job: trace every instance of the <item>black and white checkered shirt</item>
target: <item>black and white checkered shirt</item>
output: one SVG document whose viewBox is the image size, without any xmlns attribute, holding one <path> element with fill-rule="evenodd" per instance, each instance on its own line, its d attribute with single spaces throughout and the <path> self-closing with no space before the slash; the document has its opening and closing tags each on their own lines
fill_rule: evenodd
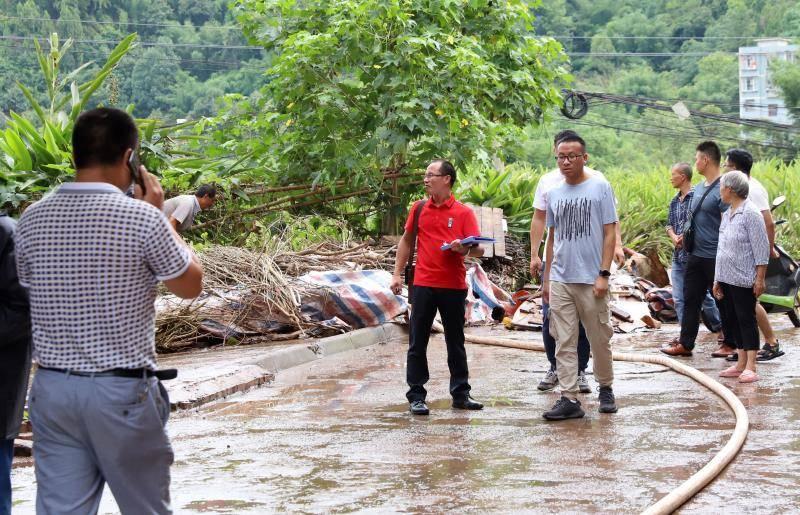
<svg viewBox="0 0 800 515">
<path fill-rule="evenodd" d="M 770 247 L 763 216 L 750 200 L 745 200 L 737 210 L 728 209 L 722 216 L 715 268 L 715 280 L 731 285 L 748 288 L 754 286 L 756 275 L 756 267 L 760 265 L 767 265 L 769 261 Z"/>
<path fill-rule="evenodd" d="M 20 282 L 29 287 L 34 348 L 40 366 L 90 372 L 104 371 L 114 368 L 156 368 L 154 337 L 154 304 L 157 282 L 182 276 L 191 262 L 190 251 L 175 239 L 164 215 L 152 205 L 126 197 L 118 188 L 106 183 L 73 183 L 60 186 L 58 190 L 29 207 L 20 218 L 16 235 L 17 260 Z"/>
</svg>

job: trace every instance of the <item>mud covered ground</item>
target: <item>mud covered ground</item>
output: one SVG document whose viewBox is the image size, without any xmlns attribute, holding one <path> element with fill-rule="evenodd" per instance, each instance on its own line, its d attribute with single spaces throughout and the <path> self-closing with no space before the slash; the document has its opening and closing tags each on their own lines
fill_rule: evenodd
<svg viewBox="0 0 800 515">
<path fill-rule="evenodd" d="M 363 348 L 278 373 L 272 385 L 191 411 L 175 414 L 168 425 L 176 455 L 172 484 L 173 508 L 177 513 L 364 512 L 638 512 L 671 490 L 710 460 L 729 438 L 734 424 L 733 414 L 718 398 L 689 379 L 654 365 L 615 363 L 618 414 L 597 414 L 596 393 L 583 397 L 586 418 L 556 423 L 543 421 L 541 415 L 556 399 L 556 393 L 540 393 L 534 387 L 548 366 L 543 353 L 472 345 L 468 347 L 474 397 L 488 405 L 482 412 L 452 411 L 447 390 L 447 367 L 441 338 L 431 342 L 430 417 L 411 417 L 404 396 L 404 344 L 394 343 Z M 730 379 L 721 380 L 743 400 L 751 418 L 751 430 L 743 451 L 723 474 L 680 510 L 684 513 L 790 513 L 800 507 L 800 333 L 780 316 L 774 319 L 787 355 L 760 367 L 761 382 L 743 386 Z M 658 332 L 614 337 L 615 350 L 650 352 L 675 335 L 675 325 Z M 35 484 L 32 467 L 14 469 L 15 513 L 33 513 Z M 715 347 L 713 335 L 702 333 L 694 357 L 681 359 L 715 377 L 725 361 L 708 356 Z M 539 333 L 510 333 L 498 328 L 480 332 L 497 336 L 539 340 Z M 118 511 L 107 489 L 101 513 Z"/>
</svg>

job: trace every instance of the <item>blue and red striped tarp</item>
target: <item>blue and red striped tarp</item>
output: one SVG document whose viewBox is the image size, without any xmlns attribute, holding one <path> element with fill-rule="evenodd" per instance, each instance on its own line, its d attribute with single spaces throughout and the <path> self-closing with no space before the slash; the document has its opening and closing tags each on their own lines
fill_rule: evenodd
<svg viewBox="0 0 800 515">
<path fill-rule="evenodd" d="M 339 271 L 311 272 L 298 279 L 309 285 L 322 288 L 321 294 L 314 295 L 314 299 L 303 299 L 303 311 L 314 318 L 322 320 L 338 317 L 355 328 L 359 328 L 383 324 L 406 312 L 408 306 L 404 298 L 393 294 L 390 289 L 391 273 L 380 270 L 364 270 L 360 271 Z"/>
</svg>

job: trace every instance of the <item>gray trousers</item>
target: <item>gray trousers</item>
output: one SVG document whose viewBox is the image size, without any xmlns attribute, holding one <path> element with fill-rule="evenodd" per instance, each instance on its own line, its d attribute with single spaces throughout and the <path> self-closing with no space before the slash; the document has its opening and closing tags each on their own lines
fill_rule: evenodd
<svg viewBox="0 0 800 515">
<path fill-rule="evenodd" d="M 157 378 L 83 377 L 40 369 L 36 373 L 30 393 L 30 417 L 33 428 L 35 467 L 37 486 L 37 513 L 41 515 L 60 514 L 96 514 L 106 481 L 123 514 L 156 514 L 171 513 L 169 490 L 170 470 L 174 455 L 164 427 L 169 415 L 169 403 L 167 393 Z"/>
</svg>

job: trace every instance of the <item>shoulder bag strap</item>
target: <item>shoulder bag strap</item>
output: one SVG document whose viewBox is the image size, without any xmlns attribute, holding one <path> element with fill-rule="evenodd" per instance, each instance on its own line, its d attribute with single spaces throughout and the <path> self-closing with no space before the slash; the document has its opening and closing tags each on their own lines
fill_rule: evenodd
<svg viewBox="0 0 800 515">
<path fill-rule="evenodd" d="M 419 224 L 419 219 L 423 208 L 427 200 L 422 200 L 415 209 L 413 221 L 412 226 L 412 239 L 411 252 L 409 258 L 408 265 L 413 266 L 417 241 L 418 228 Z"/>
<path fill-rule="evenodd" d="M 721 176 L 714 181 L 709 186 L 701 197 L 700 201 L 695 209 L 691 211 L 690 216 L 691 217 L 690 222 L 690 227 L 694 228 L 694 216 L 697 211 L 699 211 L 706 197 L 714 187 L 720 180 Z"/>
</svg>

